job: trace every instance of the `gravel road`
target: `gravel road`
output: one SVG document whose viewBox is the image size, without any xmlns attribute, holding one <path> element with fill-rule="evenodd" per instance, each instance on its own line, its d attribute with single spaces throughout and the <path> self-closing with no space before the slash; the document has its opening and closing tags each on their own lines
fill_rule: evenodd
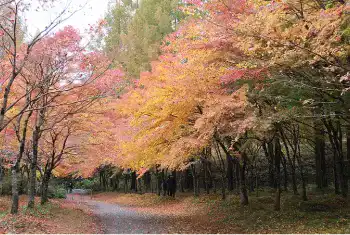
<svg viewBox="0 0 350 235">
<path fill-rule="evenodd" d="M 98 217 L 102 224 L 104 233 L 109 234 L 160 234 L 169 233 L 166 227 L 167 219 L 160 216 L 137 212 L 127 207 L 124 207 L 113 204 L 98 201 L 90 200 L 89 196 L 77 195 L 77 192 L 72 192 L 76 194 L 70 194 L 67 199 L 70 200 L 80 201 L 86 203 L 92 209 L 94 214 Z"/>
</svg>

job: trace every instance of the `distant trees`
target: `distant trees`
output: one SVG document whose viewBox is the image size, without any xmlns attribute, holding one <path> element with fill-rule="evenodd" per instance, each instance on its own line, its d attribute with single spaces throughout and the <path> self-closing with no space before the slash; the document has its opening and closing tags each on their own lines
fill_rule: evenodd
<svg viewBox="0 0 350 235">
<path fill-rule="evenodd" d="M 28 44 L 19 40 L 19 33 L 18 24 L 22 11 L 26 10 L 27 5 L 21 1 L 6 4 L 8 10 L 6 15 L 0 23 L 0 28 L 4 33 L 1 37 L 4 55 L 1 59 L 2 103 L 2 109 L 0 117 L 0 129 L 3 140 L 2 150 L 12 151 L 14 156 L 10 158 L 2 156 L 0 157 L 10 163 L 12 174 L 12 204 L 11 213 L 16 214 L 18 210 L 19 190 L 18 175 L 22 166 L 27 163 L 29 167 L 28 178 L 29 183 L 28 198 L 28 208 L 34 207 L 34 200 L 37 190 L 38 171 L 42 174 L 41 191 L 42 203 L 46 203 L 48 184 L 53 170 L 61 164 L 63 160 L 69 160 L 66 156 L 74 156 L 72 149 L 74 145 L 69 142 L 69 138 L 83 130 L 83 125 L 88 123 L 81 121 L 78 126 L 74 120 L 82 117 L 81 113 L 92 112 L 94 103 L 111 93 L 122 79 L 123 75 L 119 69 L 110 69 L 111 61 L 102 53 L 98 51 L 87 51 L 81 42 L 82 38 L 74 28 L 68 27 L 54 33 L 50 32 L 58 25 L 75 13 L 70 9 L 65 9 L 42 31 L 37 34 Z"/>
<path fill-rule="evenodd" d="M 158 57 L 160 52 L 159 47 L 162 41 L 166 35 L 176 30 L 178 23 L 182 17 L 178 8 L 180 1 L 176 0 L 143 0 L 138 3 L 134 1 L 123 1 L 112 8 L 107 16 L 107 29 L 108 33 L 105 39 L 106 43 L 106 50 L 110 57 L 115 59 L 118 64 L 122 64 L 125 71 L 130 75 L 137 78 L 142 71 L 150 71 L 150 62 Z"/>
</svg>

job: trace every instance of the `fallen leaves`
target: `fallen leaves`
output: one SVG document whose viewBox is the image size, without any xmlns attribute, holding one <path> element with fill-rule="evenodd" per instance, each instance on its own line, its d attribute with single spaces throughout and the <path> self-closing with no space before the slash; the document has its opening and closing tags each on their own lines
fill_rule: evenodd
<svg viewBox="0 0 350 235">
<path fill-rule="evenodd" d="M 35 209 L 31 210 L 27 210 L 25 206 L 26 202 L 26 197 L 20 197 L 20 210 L 18 215 L 12 215 L 8 213 L 11 204 L 10 197 L 0 197 L 0 204 L 1 212 L 0 215 L 0 233 L 25 233 L 29 234 L 36 233 L 43 233 L 47 234 L 56 233 L 68 233 L 72 234 L 89 233 L 101 233 L 100 227 L 96 218 L 86 206 L 63 200 L 53 200 L 45 206 L 42 206 L 37 202 Z"/>
</svg>

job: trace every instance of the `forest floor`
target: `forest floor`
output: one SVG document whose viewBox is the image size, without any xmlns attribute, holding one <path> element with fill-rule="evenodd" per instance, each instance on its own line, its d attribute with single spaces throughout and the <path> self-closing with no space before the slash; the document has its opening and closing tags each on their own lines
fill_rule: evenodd
<svg viewBox="0 0 350 235">
<path fill-rule="evenodd" d="M 259 198 L 254 194 L 250 196 L 250 202 L 248 206 L 239 206 L 239 196 L 233 194 L 228 196 L 226 200 L 222 201 L 220 195 L 208 194 L 210 195 L 203 194 L 195 198 L 192 194 L 188 193 L 177 194 L 176 198 L 164 197 L 149 193 L 143 194 L 126 194 L 110 192 L 97 194 L 93 196 L 93 200 L 115 205 L 124 210 L 131 211 L 134 213 L 146 214 L 150 220 L 155 221 L 156 227 L 154 231 L 150 230 L 138 230 L 138 232 L 147 233 L 246 233 L 350 233 L 350 201 L 342 198 L 331 193 L 327 194 L 311 193 L 308 194 L 308 201 L 302 201 L 300 196 L 295 196 L 288 193 L 282 193 L 281 204 L 281 211 L 277 212 L 273 210 L 274 201 L 273 193 L 269 192 L 260 192 Z M 140 221 L 132 217 L 128 217 L 128 224 L 136 226 Z M 159 224 L 163 225 L 159 231 Z"/>
<path fill-rule="evenodd" d="M 38 202 L 35 210 L 29 210 L 25 208 L 26 197 L 21 197 L 20 212 L 18 216 L 13 216 L 8 213 L 10 206 L 10 197 L 0 197 L 0 233 L 232 233 L 350 233 L 350 201 L 330 193 L 324 194 L 310 192 L 307 196 L 309 200 L 305 202 L 298 196 L 283 192 L 281 202 L 281 211 L 273 211 L 274 199 L 272 191 L 260 192 L 259 198 L 255 194 L 249 195 L 249 206 L 239 206 L 239 196 L 234 194 L 228 195 L 224 202 L 219 194 L 202 194 L 198 197 L 193 197 L 192 193 L 178 193 L 175 198 L 148 193 L 144 194 L 127 194 L 111 192 L 94 194 L 93 197 L 78 195 L 68 195 L 67 199 L 52 200 L 47 205 L 41 206 Z"/>
<path fill-rule="evenodd" d="M 97 218 L 93 214 L 90 208 L 86 205 L 68 201 L 64 199 L 52 199 L 50 202 L 43 206 L 40 205 L 39 198 L 36 199 L 36 205 L 34 209 L 26 209 L 27 196 L 20 196 L 20 207 L 18 215 L 14 216 L 9 213 L 9 209 L 11 204 L 11 198 L 3 196 L 4 197 L 0 197 L 0 234 L 5 233 L 46 233 L 44 234 L 55 233 L 77 234 L 86 233 L 101 233 L 99 222 Z"/>
</svg>

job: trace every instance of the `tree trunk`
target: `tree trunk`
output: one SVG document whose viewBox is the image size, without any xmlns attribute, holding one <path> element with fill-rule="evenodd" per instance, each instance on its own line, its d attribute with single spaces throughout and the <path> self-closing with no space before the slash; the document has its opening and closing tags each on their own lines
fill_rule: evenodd
<svg viewBox="0 0 350 235">
<path fill-rule="evenodd" d="M 240 176 L 241 172 L 240 174 L 241 169 L 240 164 L 238 161 L 235 163 L 236 173 L 236 182 L 237 194 L 239 194 L 241 186 L 242 181 Z"/>
<path fill-rule="evenodd" d="M 145 192 L 148 192 L 150 189 L 152 180 L 151 182 L 151 176 L 150 172 L 146 172 L 144 175 L 143 180 L 144 178 Z"/>
<path fill-rule="evenodd" d="M 274 210 L 279 212 L 280 208 L 281 188 L 281 179 L 280 181 L 281 175 L 280 171 L 281 159 L 281 149 L 280 142 L 278 137 L 276 137 L 275 140 L 275 154 L 274 152 L 275 160 L 274 158 L 275 166 L 275 176 L 276 188 L 275 199 Z"/>
<path fill-rule="evenodd" d="M 48 169 L 44 174 L 43 181 L 42 179 L 41 196 L 41 204 L 44 204 L 48 202 L 48 189 L 49 183 L 51 176 L 51 169 Z"/>
<path fill-rule="evenodd" d="M 240 168 L 240 201 L 241 205 L 248 205 L 249 201 L 248 200 L 248 196 L 246 186 L 245 178 L 246 162 L 246 158 L 245 153 L 242 153 L 242 161 L 243 163 L 241 167 L 239 164 Z"/>
<path fill-rule="evenodd" d="M 316 172 L 316 184 L 318 189 L 323 190 L 323 188 L 328 186 L 327 182 L 326 173 L 325 149 L 325 136 L 323 124 L 316 123 L 315 126 L 315 152 Z"/>
<path fill-rule="evenodd" d="M 180 190 L 181 192 L 185 192 L 184 187 L 184 180 L 185 176 L 184 178 L 185 171 L 182 171 L 180 174 Z"/>
<path fill-rule="evenodd" d="M 234 187 L 233 178 L 233 162 L 231 156 L 227 155 L 226 154 L 227 170 L 227 177 L 228 189 L 229 191 L 233 191 Z"/>
<path fill-rule="evenodd" d="M 161 183 L 162 184 L 160 172 L 159 171 L 157 167 L 156 170 L 156 181 L 157 191 L 157 195 L 160 196 L 161 194 L 161 185 L 162 187 Z"/>
<path fill-rule="evenodd" d="M 337 130 L 338 136 L 336 143 L 335 141 L 338 152 L 339 160 L 338 158 L 339 170 L 340 180 L 341 188 L 341 192 L 343 197 L 346 198 L 348 194 L 348 184 L 346 175 L 345 170 L 345 166 L 343 148 L 343 136 L 342 129 L 340 121 L 341 120 L 337 120 Z"/>
<path fill-rule="evenodd" d="M 39 141 L 41 133 L 41 126 L 43 125 L 44 119 L 44 110 L 42 107 L 38 115 L 32 136 L 32 157 L 30 165 L 30 171 L 31 169 L 30 176 L 30 184 L 28 194 L 28 208 L 34 208 L 36 191 L 36 173 L 37 163 L 38 153 Z"/>
<path fill-rule="evenodd" d="M 198 190 L 197 182 L 198 180 L 197 179 L 196 170 L 195 172 L 195 167 L 192 163 L 191 167 L 193 180 L 193 184 L 194 196 L 197 197 L 198 195 L 197 188 Z"/>
<path fill-rule="evenodd" d="M 308 200 L 307 196 L 306 187 L 306 180 L 304 174 L 304 170 L 302 161 L 300 153 L 300 144 L 297 145 L 298 150 L 297 159 L 300 171 L 302 183 L 302 198 L 305 202 L 306 201 Z"/>
<path fill-rule="evenodd" d="M 126 173 L 124 176 L 124 193 L 127 193 L 128 183 L 128 176 Z"/>
<path fill-rule="evenodd" d="M 18 184 L 17 180 L 18 174 L 19 169 L 18 171 L 19 166 L 17 164 L 11 169 L 12 177 L 12 199 L 11 214 L 16 214 L 18 213 L 19 201 Z"/>
<path fill-rule="evenodd" d="M 223 174 L 221 178 L 222 184 L 221 183 L 222 186 L 222 190 L 221 188 L 222 192 L 222 200 L 225 200 L 226 198 L 226 179 L 224 175 Z"/>
<path fill-rule="evenodd" d="M 340 194 L 339 183 L 338 177 L 337 164 L 337 155 L 336 150 L 334 150 L 333 157 L 333 172 L 334 182 L 334 186 L 335 194 L 339 195 Z"/>
<path fill-rule="evenodd" d="M 267 144 L 268 146 L 268 155 L 270 160 L 269 164 L 270 180 L 270 187 L 272 188 L 276 188 L 276 183 L 275 179 L 276 179 L 275 175 L 275 171 L 274 166 L 275 166 L 274 159 L 275 161 L 274 152 L 274 146 L 273 142 L 271 142 Z"/>
<path fill-rule="evenodd" d="M 131 185 L 130 190 L 136 192 L 137 192 L 137 186 L 136 173 L 134 170 L 131 174 Z"/>
<path fill-rule="evenodd" d="M 255 179 L 256 193 L 256 197 L 259 197 L 259 173 L 257 168 L 255 165 L 255 171 L 256 169 L 255 175 Z"/>
<path fill-rule="evenodd" d="M 288 176 L 287 165 L 287 161 L 285 157 L 283 155 L 282 161 L 284 176 L 284 191 L 288 191 Z"/>
<path fill-rule="evenodd" d="M 264 152 L 265 155 L 268 161 L 269 182 L 269 185 L 272 189 L 274 186 L 274 178 L 275 178 L 274 174 L 273 151 L 273 144 L 271 143 L 266 144 L 265 141 L 262 145 Z"/>
</svg>

